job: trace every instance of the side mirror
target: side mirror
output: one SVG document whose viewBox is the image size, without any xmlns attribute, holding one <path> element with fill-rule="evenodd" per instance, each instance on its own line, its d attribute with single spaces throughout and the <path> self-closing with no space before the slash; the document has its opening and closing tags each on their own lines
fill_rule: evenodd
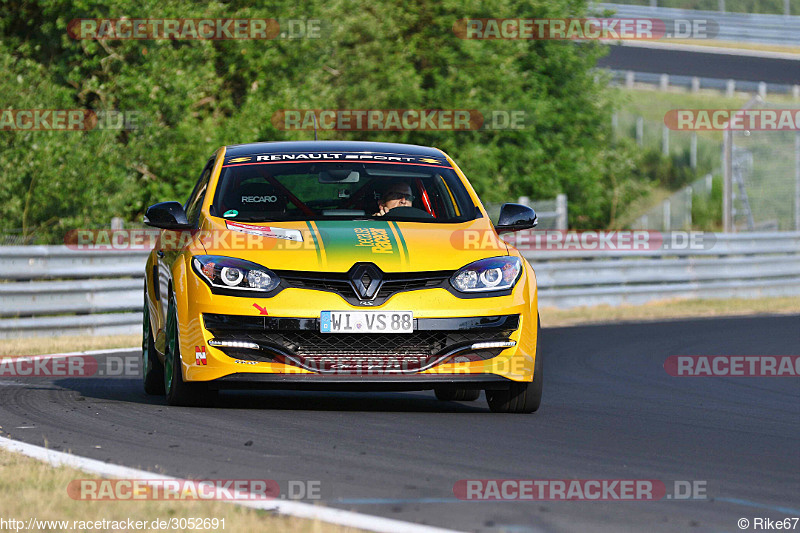
<svg viewBox="0 0 800 533">
<path fill-rule="evenodd" d="M 533 209 L 525 205 L 510 203 L 502 204 L 498 222 L 494 229 L 499 233 L 506 232 L 513 232 L 532 228 L 536 226 L 538 222 L 538 217 Z"/>
<path fill-rule="evenodd" d="M 191 225 L 188 221 L 187 216 L 181 204 L 174 201 L 168 201 L 155 204 L 149 207 L 145 213 L 144 222 L 147 225 L 158 228 L 169 230 L 180 230 L 191 229 Z"/>
</svg>

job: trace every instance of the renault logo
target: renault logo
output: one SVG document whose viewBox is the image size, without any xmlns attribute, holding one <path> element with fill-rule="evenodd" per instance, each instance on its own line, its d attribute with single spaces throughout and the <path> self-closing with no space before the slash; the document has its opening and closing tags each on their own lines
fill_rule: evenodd
<svg viewBox="0 0 800 533">
<path fill-rule="evenodd" d="M 366 300 L 371 300 L 375 298 L 383 280 L 383 274 L 378 267 L 371 263 L 357 263 L 349 271 L 348 276 L 350 283 L 359 299 Z"/>
</svg>

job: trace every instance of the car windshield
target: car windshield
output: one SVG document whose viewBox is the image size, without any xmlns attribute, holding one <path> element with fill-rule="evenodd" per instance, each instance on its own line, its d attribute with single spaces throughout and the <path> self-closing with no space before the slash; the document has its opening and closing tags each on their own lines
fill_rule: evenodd
<svg viewBox="0 0 800 533">
<path fill-rule="evenodd" d="M 452 223 L 475 219 L 477 211 L 460 179 L 451 167 L 436 165 L 359 162 L 303 162 L 285 163 L 249 163 L 224 165 L 211 210 L 212 215 L 231 220 L 254 222 L 301 220 L 348 219 L 352 220 L 378 217 L 418 222 Z"/>
</svg>

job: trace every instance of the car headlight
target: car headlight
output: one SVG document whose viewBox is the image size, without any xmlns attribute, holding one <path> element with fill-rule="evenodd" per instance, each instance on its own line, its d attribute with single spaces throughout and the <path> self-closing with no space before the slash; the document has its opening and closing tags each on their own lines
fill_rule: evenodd
<svg viewBox="0 0 800 533">
<path fill-rule="evenodd" d="M 260 265 L 240 259 L 221 256 L 212 256 L 202 255 L 193 257 L 192 264 L 196 273 L 213 288 L 241 290 L 242 291 L 269 292 L 275 289 L 280 284 L 280 279 L 275 273 Z"/>
<path fill-rule="evenodd" d="M 482 292 L 506 290 L 512 288 L 521 275 L 522 267 L 519 257 L 505 256 L 478 260 L 462 268 L 451 277 L 450 281 L 454 288 L 462 292 Z"/>
</svg>

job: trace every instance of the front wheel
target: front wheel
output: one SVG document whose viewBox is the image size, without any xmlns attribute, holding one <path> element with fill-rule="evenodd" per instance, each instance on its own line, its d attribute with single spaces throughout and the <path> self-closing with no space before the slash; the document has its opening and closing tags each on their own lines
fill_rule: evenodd
<svg viewBox="0 0 800 533">
<path fill-rule="evenodd" d="M 183 380 L 182 371 L 182 362 L 178 337 L 178 328 L 177 311 L 174 298 L 171 294 L 168 306 L 166 330 L 167 335 L 164 371 L 164 387 L 166 391 L 167 403 L 172 406 L 210 406 L 215 402 L 218 391 L 209 389 L 205 383 L 188 383 Z"/>
<path fill-rule="evenodd" d="M 143 312 L 143 331 L 142 354 L 142 371 L 143 387 L 146 393 L 152 395 L 165 395 L 164 367 L 156 355 L 154 342 L 150 325 L 149 308 L 147 301 L 147 291 L 145 286 L 145 300 Z"/>
<path fill-rule="evenodd" d="M 492 412 L 501 413 L 530 413 L 534 412 L 539 408 L 541 400 L 541 386 L 537 387 L 536 380 L 534 377 L 534 382 L 515 382 L 510 385 L 509 389 L 501 390 L 487 390 L 486 393 L 489 407 Z"/>
<path fill-rule="evenodd" d="M 487 390 L 486 395 L 489 407 L 492 412 L 505 413 L 531 413 L 537 411 L 541 403 L 543 383 L 543 361 L 540 336 L 541 330 L 540 323 L 537 321 L 537 343 L 533 378 L 532 382 L 512 382 L 507 390 Z"/>
</svg>

